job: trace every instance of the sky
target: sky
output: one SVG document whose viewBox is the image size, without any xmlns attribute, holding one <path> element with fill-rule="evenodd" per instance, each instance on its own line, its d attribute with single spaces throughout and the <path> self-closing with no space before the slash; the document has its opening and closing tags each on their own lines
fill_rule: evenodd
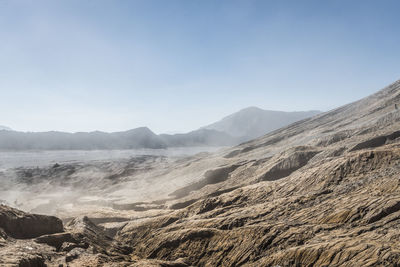
<svg viewBox="0 0 400 267">
<path fill-rule="evenodd" d="M 158 133 L 186 132 L 211 123 L 243 108 L 255 106 L 265 109 L 289 111 L 312 110 L 326 111 L 369 95 L 400 78 L 400 1 L 394 0 L 330 0 L 326 1 L 314 0 L 259 0 L 70 0 L 0 0 L 0 124 L 22 131 L 120 131 L 146 126 Z"/>
</svg>

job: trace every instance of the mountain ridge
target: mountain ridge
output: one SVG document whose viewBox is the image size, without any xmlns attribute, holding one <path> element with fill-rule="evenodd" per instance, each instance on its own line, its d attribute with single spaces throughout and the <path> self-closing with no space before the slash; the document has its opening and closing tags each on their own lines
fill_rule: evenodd
<svg viewBox="0 0 400 267">
<path fill-rule="evenodd" d="M 230 118 L 237 118 L 238 115 L 245 113 L 244 119 L 231 121 L 230 124 L 234 129 L 246 129 L 246 135 L 238 134 L 232 130 L 213 128 L 218 122 L 187 133 L 177 134 L 156 134 L 147 127 L 140 127 L 126 131 L 112 132 L 110 133 L 101 131 L 83 132 L 76 132 L 72 133 L 59 131 L 33 132 L 4 131 L 0 132 L 0 150 L 93 150 L 151 148 L 156 149 L 171 147 L 204 146 L 229 146 L 236 145 L 242 142 L 281 126 L 283 126 L 302 118 L 314 115 L 319 111 L 297 112 L 267 111 L 254 107 L 249 107 L 224 118 L 220 122 Z M 286 114 L 286 119 L 282 120 L 276 114 Z M 263 113 L 267 112 L 269 116 L 260 118 L 260 112 Z M 253 121 L 252 125 L 246 128 L 244 124 L 249 121 Z M 275 121 L 271 127 L 269 121 Z M 258 130 L 254 131 L 256 125 Z M 266 125 L 266 127 L 259 127 L 262 125 Z"/>
<path fill-rule="evenodd" d="M 242 141 L 247 141 L 261 136 L 267 133 L 300 120 L 317 115 L 322 112 L 317 110 L 303 111 L 296 111 L 290 112 L 282 111 L 266 110 L 252 106 L 239 110 L 239 111 L 229 115 L 216 122 L 206 126 L 202 127 L 202 129 L 211 129 L 223 132 L 240 139 Z"/>
</svg>

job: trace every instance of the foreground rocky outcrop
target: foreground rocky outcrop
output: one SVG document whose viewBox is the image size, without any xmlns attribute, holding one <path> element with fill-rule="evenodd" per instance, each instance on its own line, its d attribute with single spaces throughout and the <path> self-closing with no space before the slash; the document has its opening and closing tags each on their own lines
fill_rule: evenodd
<svg viewBox="0 0 400 267">
<path fill-rule="evenodd" d="M 61 232 L 63 231 L 63 226 L 61 220 L 57 218 L 52 216 L 48 216 L 28 214 L 12 208 L 0 204 L 0 227 L 4 232 L 6 234 L 11 237 L 20 239 L 25 238 L 32 238 L 40 236 L 46 234 L 51 234 Z"/>
<path fill-rule="evenodd" d="M 186 256 L 191 264 L 197 266 L 236 266 L 240 265 L 259 266 L 324 266 L 341 265 L 354 266 L 393 265 L 400 264 L 400 256 L 396 241 L 400 234 L 400 207 L 398 169 L 400 162 L 400 145 L 395 145 L 371 151 L 355 153 L 348 157 L 341 157 L 320 166 L 316 164 L 280 183 L 262 182 L 244 187 L 216 197 L 200 200 L 182 210 L 138 224 L 132 221 L 119 232 L 118 239 L 132 247 L 135 254 L 141 257 L 172 260 Z"/>
<path fill-rule="evenodd" d="M 86 217 L 79 217 L 71 221 L 64 227 L 60 219 L 50 216 L 30 214 L 2 205 L 0 205 L 0 266 L 19 266 L 23 267 L 58 266 L 94 266 L 109 263 L 119 263 L 123 264 L 131 258 L 127 256 L 132 250 L 128 247 L 123 246 L 114 240 L 105 233 L 103 229 L 95 225 Z"/>
<path fill-rule="evenodd" d="M 146 168 L 138 172 L 155 189 L 160 182 L 165 188 L 156 196 L 143 194 L 140 202 L 126 194 L 113 193 L 117 200 L 95 210 L 85 212 L 89 217 L 68 218 L 63 231 L 53 231 L 37 236 L 29 232 L 23 233 L 34 239 L 19 239 L 11 234 L 14 230 L 0 225 L 0 265 L 11 257 L 19 260 L 15 265 L 28 261 L 33 266 L 61 264 L 68 266 L 400 266 L 400 251 L 397 246 L 400 235 L 400 113 L 395 106 L 400 100 L 400 80 L 372 96 L 278 130 L 263 137 L 211 155 L 201 155 L 173 161 L 156 161 L 152 164 L 145 160 Z M 135 192 L 133 188 L 139 186 L 137 164 L 135 170 L 128 168 L 107 179 L 123 192 Z M 31 216 L 48 222 L 58 220 L 15 212 L 20 217 Z M 31 180 L 43 185 L 46 177 L 33 175 Z M 73 174 L 65 173 L 65 181 L 77 179 Z"/>
</svg>

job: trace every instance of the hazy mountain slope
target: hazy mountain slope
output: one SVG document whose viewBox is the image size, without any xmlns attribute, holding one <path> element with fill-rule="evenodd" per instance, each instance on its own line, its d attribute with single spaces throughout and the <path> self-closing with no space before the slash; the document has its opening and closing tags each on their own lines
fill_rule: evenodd
<svg viewBox="0 0 400 267">
<path fill-rule="evenodd" d="M 94 132 L 80 132 L 76 133 L 54 132 L 28 132 L 0 131 L 0 150 L 97 150 L 120 149 L 152 148 L 157 149 L 171 147 L 210 146 L 229 146 L 239 143 L 238 139 L 232 137 L 225 133 L 214 130 L 209 130 L 203 129 L 183 134 L 167 135 L 168 134 L 156 135 L 146 127 L 142 127 L 123 132 L 106 133 L 98 131 Z"/>
<path fill-rule="evenodd" d="M 235 137 L 241 137 L 243 141 L 245 141 L 259 137 L 267 133 L 292 123 L 315 115 L 320 113 L 320 111 L 311 111 L 289 112 L 265 110 L 255 107 L 249 107 L 228 116 L 219 121 L 207 126 L 203 127 L 205 129 L 212 129 L 227 133 L 228 134 Z"/>
<path fill-rule="evenodd" d="M 230 146 L 238 143 L 239 142 L 238 138 L 235 138 L 226 133 L 214 130 L 204 129 L 200 129 L 198 130 L 183 134 L 173 134 L 175 135 L 161 134 L 160 136 L 165 143 L 170 147 L 195 146 L 202 146 L 206 145 L 211 146 Z"/>
<path fill-rule="evenodd" d="M 166 147 L 163 141 L 149 129 L 144 127 L 122 132 L 109 133 L 99 132 L 85 132 L 75 133 L 53 132 L 39 132 L 35 133 L 31 132 L 18 132 L 4 131 L 0 132 L 0 149 L 11 150 L 79 150 L 102 149 L 123 149 L 146 148 L 164 148 Z"/>
<path fill-rule="evenodd" d="M 1 130 L 12 131 L 12 129 L 8 127 L 0 125 L 0 132 Z"/>
</svg>

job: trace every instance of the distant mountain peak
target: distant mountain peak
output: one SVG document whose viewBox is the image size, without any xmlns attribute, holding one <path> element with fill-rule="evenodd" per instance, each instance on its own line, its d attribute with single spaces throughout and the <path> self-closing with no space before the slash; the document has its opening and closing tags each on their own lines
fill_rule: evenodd
<svg viewBox="0 0 400 267">
<path fill-rule="evenodd" d="M 225 117 L 219 121 L 204 127 L 201 129 L 210 129 L 219 131 L 241 139 L 241 141 L 247 141 L 261 136 L 292 123 L 315 115 L 320 113 L 320 111 L 301 111 L 289 112 L 283 111 L 265 110 L 254 106 L 250 106 Z"/>
<path fill-rule="evenodd" d="M 239 111 L 239 112 L 254 111 L 260 111 L 264 110 L 260 108 L 255 106 L 250 106 L 245 108 L 244 108 Z"/>
</svg>

